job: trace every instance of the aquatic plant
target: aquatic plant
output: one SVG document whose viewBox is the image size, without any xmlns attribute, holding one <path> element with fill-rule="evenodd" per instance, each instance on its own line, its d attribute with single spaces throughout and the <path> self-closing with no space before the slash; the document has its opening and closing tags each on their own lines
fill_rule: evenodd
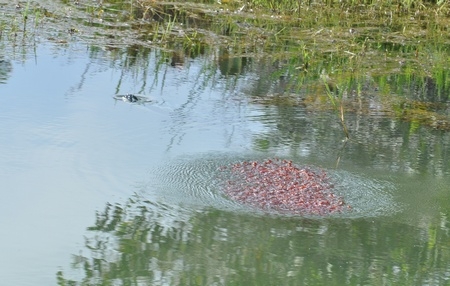
<svg viewBox="0 0 450 286">
<path fill-rule="evenodd" d="M 327 95 L 334 108 L 338 112 L 338 116 L 344 133 L 347 141 L 349 138 L 349 133 L 347 127 L 345 123 L 344 112 L 344 95 L 347 91 L 347 88 L 343 86 L 335 84 L 331 82 L 329 76 L 324 73 L 323 72 L 321 76 L 324 83 L 326 89 Z"/>
</svg>

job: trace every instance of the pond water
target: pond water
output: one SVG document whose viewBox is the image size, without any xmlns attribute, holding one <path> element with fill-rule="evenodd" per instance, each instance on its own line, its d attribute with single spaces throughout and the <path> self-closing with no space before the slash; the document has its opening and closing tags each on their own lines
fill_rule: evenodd
<svg viewBox="0 0 450 286">
<path fill-rule="evenodd" d="M 106 49 L 76 41 L 59 43 L 43 40 L 20 48 L 4 46 L 0 54 L 0 178 L 2 193 L 0 222 L 3 232 L 0 245 L 0 276 L 5 285 L 442 285 L 450 283 L 450 199 L 450 137 L 448 133 L 425 127 L 410 128 L 412 123 L 395 120 L 382 113 L 363 114 L 349 113 L 345 116 L 352 139 L 344 146 L 344 136 L 336 113 L 313 111 L 302 105 L 268 105 L 251 99 L 282 86 L 263 77 L 267 61 L 240 60 L 238 72 L 233 72 L 212 53 L 185 60 L 170 58 L 159 50 L 139 47 Z M 352 207 L 351 211 L 322 217 L 279 214 L 254 209 L 232 201 L 223 195 L 216 179 L 220 167 L 247 160 L 263 160 L 268 158 L 288 159 L 299 165 L 311 165 L 325 170 L 335 182 L 336 190 Z M 149 101 L 132 103 L 116 99 L 129 93 L 147 97 Z"/>
</svg>

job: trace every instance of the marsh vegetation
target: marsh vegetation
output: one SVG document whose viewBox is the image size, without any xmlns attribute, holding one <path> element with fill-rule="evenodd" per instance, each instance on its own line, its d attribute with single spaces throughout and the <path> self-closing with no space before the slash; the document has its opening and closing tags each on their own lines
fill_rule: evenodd
<svg viewBox="0 0 450 286">
<path fill-rule="evenodd" d="M 315 111 L 337 109 L 340 120 L 345 121 L 344 113 L 350 112 L 364 114 L 382 113 L 411 123 L 412 128 L 421 125 L 446 131 L 450 129 L 448 114 L 449 74 L 448 65 L 449 41 L 448 31 L 450 7 L 446 1 L 299 1 L 295 0 L 273 1 L 256 0 L 252 1 L 158 1 L 150 0 L 110 1 L 66 1 L 59 5 L 36 4 L 30 1 L 20 7 L 8 23 L 2 23 L 4 37 L 21 37 L 17 34 L 43 33 L 53 40 L 65 43 L 74 38 L 92 43 L 112 50 L 125 47 L 135 56 L 146 58 L 142 48 L 158 48 L 164 51 L 163 62 L 169 62 L 174 66 L 183 66 L 185 62 L 205 54 L 212 60 L 204 64 L 206 70 L 219 68 L 222 73 L 231 78 L 250 71 L 260 80 L 248 95 L 254 101 L 269 105 L 302 104 Z M 271 81 L 268 89 L 260 90 L 261 82 Z"/>
</svg>

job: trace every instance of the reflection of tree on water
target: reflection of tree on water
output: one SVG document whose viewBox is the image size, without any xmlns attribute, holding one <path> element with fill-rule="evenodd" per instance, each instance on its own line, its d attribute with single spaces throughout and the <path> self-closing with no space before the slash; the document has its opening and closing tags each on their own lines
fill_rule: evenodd
<svg viewBox="0 0 450 286">
<path fill-rule="evenodd" d="M 380 285 L 384 283 L 406 285 L 440 284 L 450 269 L 447 262 L 450 258 L 450 252 L 445 242 L 449 240 L 448 229 L 450 225 L 447 216 L 443 215 L 440 221 L 424 223 L 421 228 L 379 220 L 328 220 L 317 220 L 283 217 L 262 217 L 218 211 L 188 211 L 178 207 L 153 203 L 133 196 L 125 205 L 107 205 L 104 211 L 97 214 L 95 225 L 88 229 L 91 234 L 86 240 L 84 252 L 90 255 L 75 255 L 73 267 L 82 271 L 83 275 L 79 280 L 68 279 L 62 270 L 57 273 L 58 285 L 162 285 L 279 285 L 280 281 L 285 285 L 317 284 L 324 285 L 346 285 L 351 284 Z"/>
<path fill-rule="evenodd" d="M 113 49 L 108 54 L 115 66 L 120 67 L 120 79 L 116 86 L 117 92 L 131 92 L 127 90 L 121 90 L 122 84 L 129 76 L 137 82 L 136 88 L 138 92 L 153 94 L 159 90 L 162 97 L 166 96 L 167 80 L 174 65 L 182 76 L 176 84 L 186 84 L 186 91 L 179 96 L 185 98 L 173 112 L 170 132 L 173 136 L 167 147 L 168 150 L 183 140 L 187 125 L 198 119 L 198 111 L 209 90 L 217 89 L 217 85 L 225 83 L 226 87 L 221 86 L 224 98 L 223 105 L 220 110 L 214 110 L 213 114 L 226 114 L 225 107 L 232 93 L 238 91 L 252 103 L 261 103 L 261 113 L 252 120 L 261 122 L 264 126 L 264 131 L 253 136 L 253 145 L 256 150 L 275 150 L 286 147 L 292 155 L 313 156 L 330 155 L 330 150 L 335 150 L 331 157 L 335 158 L 341 145 L 342 132 L 335 114 L 319 111 L 328 104 L 318 97 L 322 91 L 310 82 L 319 81 L 319 73 L 310 68 L 309 74 L 293 70 L 291 66 L 298 66 L 303 62 L 301 58 L 295 59 L 291 62 L 260 59 L 248 59 L 230 54 L 223 50 L 208 51 L 196 46 L 185 48 L 179 46 L 169 52 L 135 46 L 124 49 Z M 447 93 L 447 87 L 438 80 L 424 79 L 400 74 L 371 77 L 345 79 L 344 82 L 348 89 L 346 101 L 346 121 L 353 140 L 346 146 L 342 155 L 343 161 L 348 160 L 368 166 L 374 165 L 396 171 L 430 172 L 436 174 L 450 173 L 450 161 L 447 157 L 448 133 L 433 132 L 429 127 L 420 127 L 421 122 L 414 121 L 402 122 L 395 118 L 389 118 L 385 111 L 386 107 L 383 103 L 383 90 L 393 90 L 401 97 L 406 92 L 413 100 L 439 102 L 446 99 L 439 95 Z M 407 102 L 398 105 L 401 114 L 408 105 L 420 112 L 423 108 L 420 102 L 414 104 Z M 91 48 L 92 60 L 108 57 L 103 50 Z M 438 112 L 444 114 L 449 111 L 445 104 L 440 104 Z M 292 81 L 300 80 L 305 87 L 299 88 Z M 395 98 L 394 94 L 388 98 Z"/>
<path fill-rule="evenodd" d="M 343 160 L 354 164 L 392 170 L 392 171 L 426 173 L 441 175 L 450 173 L 450 159 L 447 151 L 450 146 L 450 133 L 438 132 L 434 131 L 427 127 L 416 126 L 413 133 L 410 128 L 414 128 L 414 123 L 404 122 L 384 117 L 367 117 L 355 114 L 347 114 L 346 118 L 352 138 L 343 151 Z M 271 150 L 287 149 L 292 154 L 325 159 L 330 156 L 330 150 L 335 150 L 331 155 L 335 159 L 340 143 L 339 138 L 342 138 L 342 130 L 333 114 L 322 115 L 309 113 L 306 109 L 301 107 L 272 106 L 267 108 L 261 108 L 261 114 L 259 118 L 264 122 L 265 132 L 255 135 L 253 139 L 254 148 L 260 150 Z"/>
<path fill-rule="evenodd" d="M 219 54 L 218 63 L 221 74 L 227 76 L 234 75 L 232 76 L 245 74 L 245 68 L 247 67 L 248 63 L 251 63 L 251 58 L 244 57 L 238 56 L 231 54 L 222 48 Z"/>
<path fill-rule="evenodd" d="M 0 58 L 0 84 L 2 84 L 6 83 L 7 80 L 11 74 L 12 70 L 12 65 L 10 61 L 6 60 Z"/>
</svg>

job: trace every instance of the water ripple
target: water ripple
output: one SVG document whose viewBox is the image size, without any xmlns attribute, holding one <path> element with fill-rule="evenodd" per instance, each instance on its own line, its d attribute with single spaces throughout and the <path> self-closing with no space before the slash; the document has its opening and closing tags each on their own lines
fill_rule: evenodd
<svg viewBox="0 0 450 286">
<path fill-rule="evenodd" d="M 395 189 L 395 185 L 391 182 L 376 179 L 372 178 L 368 178 L 342 170 L 327 170 L 330 176 L 335 185 L 335 190 L 339 195 L 344 197 L 347 204 L 352 206 L 352 211 L 345 215 L 351 217 L 373 217 L 377 216 L 390 215 L 401 210 L 401 207 L 399 203 L 395 202 L 392 193 Z"/>
<path fill-rule="evenodd" d="M 229 209 L 244 208 L 239 204 L 231 201 L 224 196 L 220 191 L 217 180 L 217 175 L 221 166 L 228 164 L 231 160 L 224 157 L 207 157 L 198 158 L 184 158 L 175 160 L 159 168 L 153 172 L 153 176 L 156 181 L 156 191 L 166 200 L 177 203 L 190 205 L 193 207 L 212 207 L 222 209 Z"/>
<path fill-rule="evenodd" d="M 257 214 L 263 213 L 262 211 L 234 202 L 224 195 L 221 188 L 224 184 L 220 169 L 224 166 L 229 166 L 234 163 L 249 160 L 263 160 L 267 158 L 243 156 L 233 154 L 213 155 L 207 154 L 202 156 L 177 158 L 152 172 L 153 186 L 160 197 L 167 202 L 184 205 L 189 208 L 213 208 L 232 211 L 249 212 Z M 335 186 L 335 193 L 343 197 L 346 203 L 352 207 L 351 211 L 340 214 L 332 214 L 333 217 L 351 218 L 372 217 L 390 215 L 400 210 L 399 204 L 395 202 L 391 192 L 395 189 L 393 183 L 365 177 L 345 171 L 330 169 L 326 170 Z"/>
</svg>

